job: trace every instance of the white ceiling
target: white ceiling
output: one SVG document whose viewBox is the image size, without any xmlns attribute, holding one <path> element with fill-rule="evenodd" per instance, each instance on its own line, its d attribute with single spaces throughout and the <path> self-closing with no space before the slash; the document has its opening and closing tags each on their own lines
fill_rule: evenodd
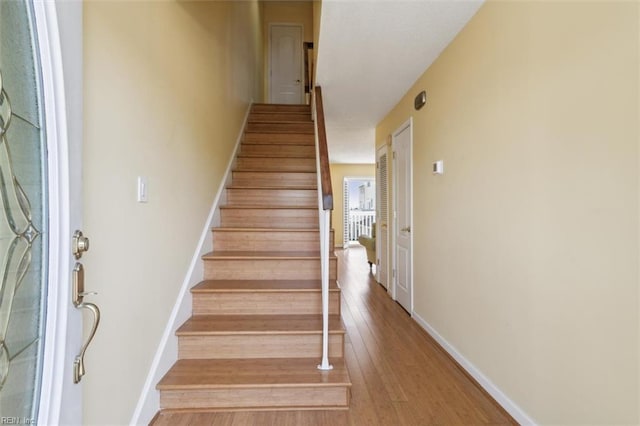
<svg viewBox="0 0 640 426">
<path fill-rule="evenodd" d="M 412 0 L 324 0 L 322 6 L 316 81 L 322 88 L 330 157 L 331 163 L 375 163 L 375 127 L 397 103 L 418 78 L 453 39 L 475 13 L 482 4 L 483 0 Z"/>
</svg>

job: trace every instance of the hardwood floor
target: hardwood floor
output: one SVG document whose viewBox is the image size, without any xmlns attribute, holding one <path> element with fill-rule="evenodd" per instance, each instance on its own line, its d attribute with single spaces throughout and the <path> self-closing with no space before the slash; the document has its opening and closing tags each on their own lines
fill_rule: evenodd
<svg viewBox="0 0 640 426">
<path fill-rule="evenodd" d="M 256 425 L 293 426 L 316 425 L 320 426 L 353 425 L 502 425 L 518 424 L 471 380 L 407 314 L 401 307 L 387 296 L 385 289 L 373 280 L 363 248 L 358 247 L 338 252 L 339 282 L 342 288 L 342 316 L 347 332 L 345 355 L 352 383 L 350 409 L 346 410 L 271 411 L 199 413 L 160 413 L 152 423 L 156 426 L 193 425 Z"/>
</svg>

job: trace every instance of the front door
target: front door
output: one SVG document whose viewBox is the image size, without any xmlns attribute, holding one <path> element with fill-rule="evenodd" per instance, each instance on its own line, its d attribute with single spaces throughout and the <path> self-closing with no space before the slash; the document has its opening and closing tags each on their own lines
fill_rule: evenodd
<svg viewBox="0 0 640 426">
<path fill-rule="evenodd" d="M 302 27 L 298 25 L 290 25 L 280 24 L 270 26 L 270 102 L 276 104 L 303 104 L 303 86 Z"/>
<path fill-rule="evenodd" d="M 412 187 L 411 153 L 412 137 L 412 129 L 411 120 L 394 133 L 392 142 L 394 161 L 393 171 L 394 189 L 394 214 L 395 266 L 394 270 L 395 284 L 393 294 L 395 299 L 407 312 L 412 313 L 412 232 L 412 205 L 411 201 Z"/>
<path fill-rule="evenodd" d="M 81 387 L 74 383 L 73 363 L 82 345 L 82 315 L 70 302 L 72 272 L 71 237 L 80 220 L 81 191 L 79 179 L 79 155 L 81 128 L 81 41 L 82 16 L 81 2 L 56 3 L 18 0 L 0 2 L 0 205 L 0 353 L 0 415 L 7 424 L 81 424 Z M 65 78 L 71 83 L 76 87 L 65 86 Z"/>
</svg>

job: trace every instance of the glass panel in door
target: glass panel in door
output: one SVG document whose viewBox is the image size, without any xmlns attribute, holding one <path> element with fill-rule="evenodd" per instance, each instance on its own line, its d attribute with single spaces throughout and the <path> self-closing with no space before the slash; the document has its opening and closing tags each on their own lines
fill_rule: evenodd
<svg viewBox="0 0 640 426">
<path fill-rule="evenodd" d="M 46 259 L 47 236 L 46 151 L 41 95 L 41 80 L 32 7 L 28 0 L 0 0 L 0 416 L 15 424 L 35 423 L 39 396 L 44 338 L 43 320 L 45 312 L 47 268 Z"/>
</svg>

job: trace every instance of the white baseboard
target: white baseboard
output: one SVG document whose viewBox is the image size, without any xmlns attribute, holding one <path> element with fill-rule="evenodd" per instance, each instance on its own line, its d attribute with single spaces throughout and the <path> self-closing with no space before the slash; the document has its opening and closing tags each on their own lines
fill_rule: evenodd
<svg viewBox="0 0 640 426">
<path fill-rule="evenodd" d="M 487 393 L 491 395 L 499 405 L 503 407 L 520 425 L 536 425 L 533 419 L 529 416 L 509 398 L 476 367 L 469 361 L 452 345 L 445 339 L 426 321 L 413 311 L 412 317 L 439 345 L 461 365 L 463 369 L 473 377 Z"/>
<path fill-rule="evenodd" d="M 188 319 L 192 310 L 192 300 L 190 290 L 193 286 L 202 281 L 204 268 L 202 256 L 212 250 L 211 228 L 216 225 L 219 220 L 219 206 L 225 199 L 224 190 L 231 179 L 231 173 L 247 122 L 253 101 L 251 100 L 222 181 L 213 202 L 210 212 L 205 224 L 186 275 L 150 368 L 138 402 L 129 425 L 148 425 L 160 408 L 159 401 L 159 391 L 154 387 L 178 359 L 178 341 L 175 333 L 178 327 Z"/>
</svg>

